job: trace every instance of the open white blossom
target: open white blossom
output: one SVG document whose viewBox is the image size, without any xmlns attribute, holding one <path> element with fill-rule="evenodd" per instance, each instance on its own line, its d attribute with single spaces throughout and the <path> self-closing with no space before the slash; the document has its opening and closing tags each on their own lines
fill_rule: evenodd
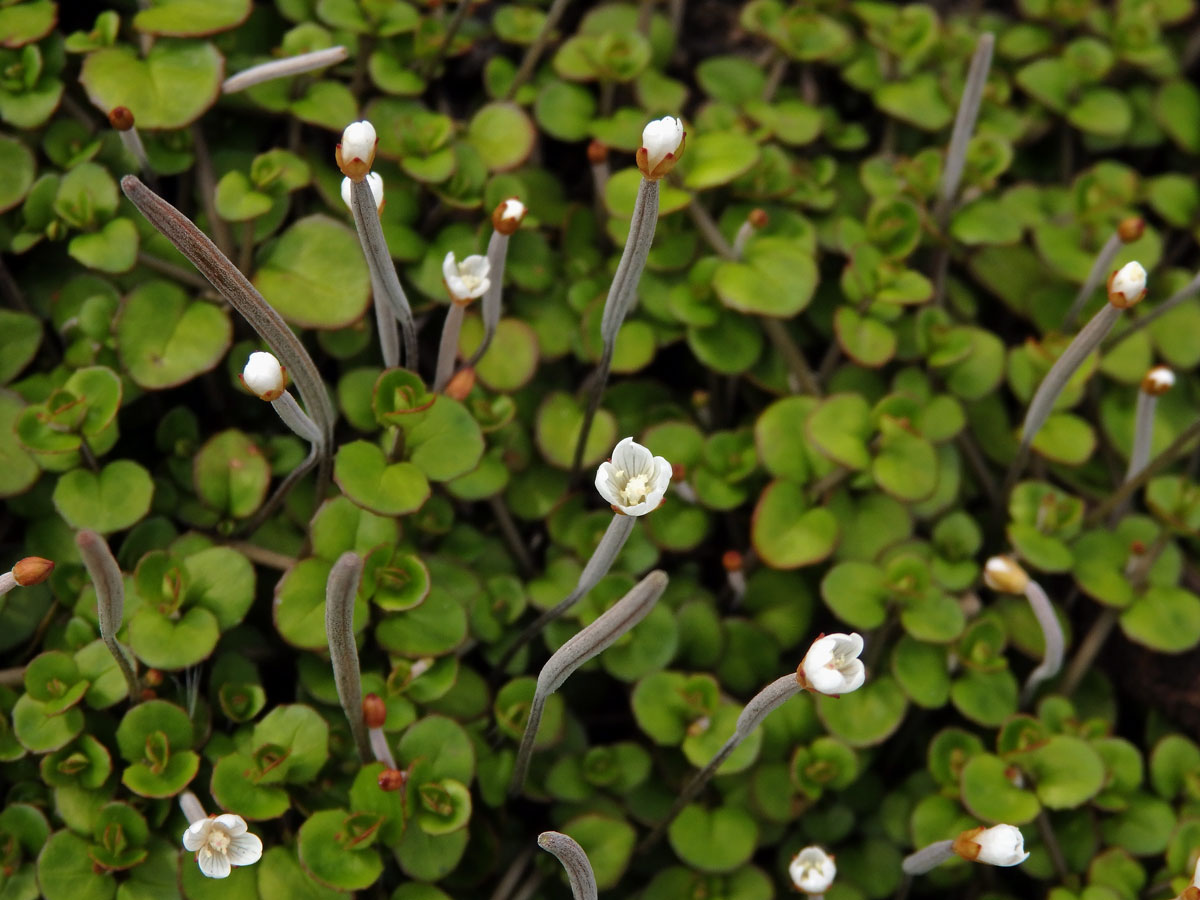
<svg viewBox="0 0 1200 900">
<path fill-rule="evenodd" d="M 992 865 L 1006 867 L 1018 865 L 1028 859 L 1029 853 L 1024 850 L 1022 834 L 1016 826 L 1000 824 L 974 832 L 970 831 L 960 834 L 956 842 L 956 852 L 975 861 Z M 957 845 L 968 845 L 968 853 L 957 849 Z M 977 852 L 970 848 L 972 844 L 978 847 Z"/>
<path fill-rule="evenodd" d="M 248 831 L 246 822 L 239 815 L 223 814 L 194 821 L 183 834 L 182 841 L 185 848 L 196 853 L 196 860 L 203 874 L 212 878 L 224 878 L 229 876 L 233 867 L 253 864 L 261 858 L 263 847 L 261 839 Z"/>
<path fill-rule="evenodd" d="M 859 657 L 863 648 L 863 638 L 857 633 L 835 633 L 819 637 L 811 646 L 801 664 L 801 673 L 807 688 L 828 695 L 841 695 L 858 689 L 865 682 L 865 668 Z"/>
<path fill-rule="evenodd" d="M 384 201 L 384 188 L 382 176 L 374 172 L 370 172 L 365 177 L 373 196 L 377 209 L 381 211 Z M 342 180 L 341 196 L 348 209 L 351 205 L 352 178 L 346 177 Z"/>
<path fill-rule="evenodd" d="M 601 463 L 597 471 L 595 485 L 600 494 L 613 506 L 614 510 L 628 516 L 641 516 L 653 511 L 661 504 L 672 476 L 672 466 L 665 458 L 653 455 L 647 448 L 633 441 L 632 437 L 627 437 L 618 443 L 613 452 L 611 460 Z"/>
<path fill-rule="evenodd" d="M 789 875 L 798 890 L 808 894 L 823 894 L 831 887 L 837 872 L 833 857 L 817 846 L 808 846 L 799 852 L 791 861 L 788 868 Z"/>
<path fill-rule="evenodd" d="M 446 254 L 443 264 L 443 278 L 454 302 L 464 302 L 481 297 L 489 288 L 490 264 L 485 256 L 471 254 L 459 263 L 452 250 Z"/>
<path fill-rule="evenodd" d="M 1138 302 L 1146 291 L 1147 274 L 1140 262 L 1134 261 L 1127 264 L 1113 274 L 1108 285 L 1109 300 L 1116 306 L 1125 308 Z"/>
<path fill-rule="evenodd" d="M 247 388 L 263 400 L 271 401 L 281 396 L 286 387 L 286 379 L 282 368 L 277 358 L 269 352 L 252 352 L 243 370 L 242 379 Z"/>
</svg>

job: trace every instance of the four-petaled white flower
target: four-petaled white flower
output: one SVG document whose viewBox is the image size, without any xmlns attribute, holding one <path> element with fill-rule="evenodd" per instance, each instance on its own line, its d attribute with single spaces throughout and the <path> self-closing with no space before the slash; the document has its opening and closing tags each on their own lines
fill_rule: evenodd
<svg viewBox="0 0 1200 900">
<path fill-rule="evenodd" d="M 233 867 L 253 864 L 261 858 L 263 847 L 260 837 L 248 832 L 246 822 L 239 815 L 223 814 L 194 821 L 183 834 L 182 841 L 185 848 L 196 853 L 196 860 L 203 874 L 213 878 L 224 878 L 229 876 Z"/>
<path fill-rule="evenodd" d="M 837 870 L 833 857 L 817 846 L 808 846 L 801 850 L 791 861 L 788 868 L 788 873 L 797 889 L 808 894 L 824 894 L 833 883 Z"/>
<path fill-rule="evenodd" d="M 367 120 L 352 123 L 344 130 L 341 143 L 337 145 L 335 154 L 338 165 L 344 174 L 357 181 L 365 177 L 371 168 L 374 159 L 377 142 L 377 134 L 372 124 Z"/>
<path fill-rule="evenodd" d="M 384 203 L 384 188 L 382 176 L 374 172 L 370 172 L 365 177 L 374 199 L 377 209 L 381 211 Z M 347 207 L 351 207 L 352 187 L 352 179 L 347 177 L 342 180 L 341 191 L 341 196 Z"/>
<path fill-rule="evenodd" d="M 284 371 L 277 358 L 269 352 L 252 352 L 242 372 L 242 380 L 246 387 L 261 399 L 271 402 L 281 396 L 286 388 L 286 379 Z"/>
<path fill-rule="evenodd" d="M 644 128 L 641 147 L 637 155 L 637 162 L 642 172 L 647 178 L 658 179 L 670 171 L 682 152 L 685 135 L 682 121 L 675 117 L 668 116 L 651 122 Z"/>
<path fill-rule="evenodd" d="M 1146 293 L 1147 272 L 1139 262 L 1133 261 L 1114 272 L 1109 281 L 1108 288 L 1109 302 L 1121 309 L 1127 308 L 1137 303 Z"/>
<path fill-rule="evenodd" d="M 801 664 L 798 676 L 809 689 L 826 695 L 839 695 L 851 692 L 861 687 L 865 680 L 865 668 L 859 657 L 863 648 L 863 639 L 858 633 L 821 635 L 810 647 Z"/>
<path fill-rule="evenodd" d="M 443 278 L 452 300 L 457 303 L 465 303 L 482 296 L 489 288 L 490 264 L 485 256 L 471 254 L 459 263 L 452 250 L 446 254 L 443 264 Z"/>
<path fill-rule="evenodd" d="M 628 516 L 641 516 L 653 511 L 661 504 L 672 476 L 672 466 L 665 458 L 653 455 L 647 448 L 633 441 L 633 437 L 627 437 L 618 443 L 610 461 L 602 462 L 597 471 L 595 484 L 598 491 L 612 506 L 615 511 Z"/>
<path fill-rule="evenodd" d="M 1030 854 L 1024 850 L 1022 834 L 1016 826 L 1001 824 L 987 828 L 980 827 L 963 832 L 954 841 L 954 852 L 965 859 L 997 866 L 1008 867 L 1022 864 Z"/>
</svg>

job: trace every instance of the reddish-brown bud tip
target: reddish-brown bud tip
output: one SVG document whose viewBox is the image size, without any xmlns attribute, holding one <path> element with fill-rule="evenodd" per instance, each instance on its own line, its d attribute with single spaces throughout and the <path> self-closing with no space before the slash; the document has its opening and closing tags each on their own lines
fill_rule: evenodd
<svg viewBox="0 0 1200 900">
<path fill-rule="evenodd" d="M 157 699 L 157 694 L 155 690 L 149 687 L 141 689 L 140 697 L 142 701 L 147 701 Z"/>
<path fill-rule="evenodd" d="M 722 556 L 722 565 L 727 572 L 737 572 L 742 570 L 744 561 L 741 553 L 736 550 L 731 549 L 726 551 Z"/>
<path fill-rule="evenodd" d="M 363 712 L 367 727 L 374 729 L 383 727 L 387 714 L 386 706 L 383 700 L 376 694 L 372 693 L 365 696 L 363 703 Z"/>
<path fill-rule="evenodd" d="M 378 774 L 377 782 L 379 787 L 384 791 L 395 791 L 403 788 L 407 781 L 407 773 L 401 770 L 395 769 L 385 769 Z"/>
<path fill-rule="evenodd" d="M 589 162 L 593 165 L 599 165 L 606 161 L 608 153 L 608 147 L 603 142 L 596 140 L 592 140 L 587 147 L 587 155 Z"/>
<path fill-rule="evenodd" d="M 159 670 L 155 668 L 146 669 L 143 679 L 144 683 L 151 687 L 156 687 L 162 684 L 164 679 L 163 673 Z"/>
<path fill-rule="evenodd" d="M 134 117 L 132 112 L 129 108 L 122 106 L 116 106 L 109 112 L 108 117 L 111 127 L 119 131 L 127 131 L 133 128 L 135 123 Z"/>
<path fill-rule="evenodd" d="M 1133 555 L 1140 556 L 1146 554 L 1147 548 L 1144 542 L 1140 540 L 1133 540 L 1130 544 L 1130 551 Z"/>
<path fill-rule="evenodd" d="M 53 561 L 38 557 L 27 557 L 18 561 L 12 568 L 12 573 L 17 586 L 27 586 L 39 584 L 48 578 L 55 566 Z"/>
<path fill-rule="evenodd" d="M 475 370 L 472 366 L 462 369 L 455 373 L 447 384 L 445 390 L 445 395 L 461 402 L 469 395 L 474 386 L 476 378 Z"/>
<path fill-rule="evenodd" d="M 759 229 L 765 228 L 769 223 L 769 216 L 767 212 L 760 208 L 755 208 L 747 215 L 747 220 L 754 228 Z"/>
<path fill-rule="evenodd" d="M 681 463 L 672 463 L 672 479 L 676 481 L 682 481 L 686 480 L 687 474 L 687 469 L 685 465 Z"/>
<path fill-rule="evenodd" d="M 1145 226 L 1145 219 L 1135 216 L 1124 219 L 1118 224 L 1117 231 L 1119 238 L 1125 243 L 1131 243 L 1141 238 L 1144 232 Z"/>
</svg>

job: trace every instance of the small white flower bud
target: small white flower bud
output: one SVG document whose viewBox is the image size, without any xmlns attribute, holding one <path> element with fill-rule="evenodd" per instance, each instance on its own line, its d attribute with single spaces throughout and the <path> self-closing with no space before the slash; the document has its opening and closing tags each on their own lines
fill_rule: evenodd
<svg viewBox="0 0 1200 900">
<path fill-rule="evenodd" d="M 269 352 L 255 352 L 250 355 L 242 374 L 242 381 L 249 390 L 263 400 L 272 401 L 281 396 L 286 388 L 286 379 L 284 371 L 277 358 Z"/>
<path fill-rule="evenodd" d="M 983 575 L 984 582 L 991 589 L 1002 593 L 1023 594 L 1030 578 L 1019 564 L 1009 556 L 999 555 L 990 558 L 985 565 Z"/>
<path fill-rule="evenodd" d="M 382 211 L 384 203 L 384 188 L 382 176 L 374 172 L 366 174 L 366 180 L 372 193 L 378 211 Z M 352 178 L 347 177 L 342 180 L 341 191 L 341 196 L 347 207 L 351 207 Z"/>
<path fill-rule="evenodd" d="M 337 146 L 335 154 L 338 165 L 344 174 L 356 181 L 361 180 L 370 170 L 373 163 L 377 141 L 377 135 L 373 126 L 368 120 L 351 123 L 344 131 L 341 142 Z"/>
<path fill-rule="evenodd" d="M 1113 274 L 1109 280 L 1108 291 L 1109 302 L 1119 308 L 1124 309 L 1134 305 L 1144 296 L 1146 289 L 1147 274 L 1140 262 L 1134 261 L 1127 264 Z"/>
<path fill-rule="evenodd" d="M 510 198 L 501 202 L 494 211 L 492 216 L 493 226 L 500 234 L 511 235 L 518 229 L 527 212 L 525 205 L 518 198 Z"/>
<path fill-rule="evenodd" d="M 826 893 L 834 881 L 837 870 L 833 857 L 817 846 L 809 846 L 800 851 L 790 862 L 788 872 L 796 889 L 807 894 L 817 895 Z"/>
<path fill-rule="evenodd" d="M 1008 867 L 1022 864 L 1030 854 L 1024 850 L 1022 834 L 1016 826 L 1001 824 L 988 828 L 980 827 L 963 832 L 955 839 L 953 847 L 955 853 L 968 860 L 999 866 Z"/>
<path fill-rule="evenodd" d="M 1175 383 L 1175 375 L 1169 367 L 1159 365 L 1150 369 L 1144 377 L 1141 384 L 1141 391 L 1154 396 L 1159 396 L 1167 392 Z"/>
<path fill-rule="evenodd" d="M 643 129 L 642 146 L 637 155 L 637 162 L 643 174 L 648 178 L 657 179 L 668 173 L 682 153 L 685 135 L 681 119 L 669 116 L 651 122 Z"/>
</svg>

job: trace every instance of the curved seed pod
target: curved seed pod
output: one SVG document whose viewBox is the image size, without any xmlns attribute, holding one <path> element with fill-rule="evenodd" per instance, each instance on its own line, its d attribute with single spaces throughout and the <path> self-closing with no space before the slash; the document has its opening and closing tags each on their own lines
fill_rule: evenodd
<svg viewBox="0 0 1200 900">
<path fill-rule="evenodd" d="M 140 688 L 132 664 L 116 639 L 116 634 L 123 622 L 124 588 L 122 575 L 107 543 L 100 535 L 88 528 L 77 532 L 75 540 L 83 561 L 96 590 L 99 625 L 102 640 L 117 663 L 127 683 L 128 696 L 131 703 L 136 704 L 140 699 Z"/>
<path fill-rule="evenodd" d="M 593 870 L 585 851 L 575 840 L 564 834 L 548 830 L 539 835 L 538 842 L 539 846 L 556 857 L 564 867 L 574 900 L 597 900 L 597 886 Z"/>
<path fill-rule="evenodd" d="M 358 653 L 354 637 L 353 620 L 355 599 L 363 569 L 363 559 L 352 551 L 347 551 L 335 562 L 328 577 L 326 595 L 326 629 L 331 661 L 339 700 L 346 714 L 361 762 L 370 762 L 374 757 L 364 715 Z"/>
</svg>

